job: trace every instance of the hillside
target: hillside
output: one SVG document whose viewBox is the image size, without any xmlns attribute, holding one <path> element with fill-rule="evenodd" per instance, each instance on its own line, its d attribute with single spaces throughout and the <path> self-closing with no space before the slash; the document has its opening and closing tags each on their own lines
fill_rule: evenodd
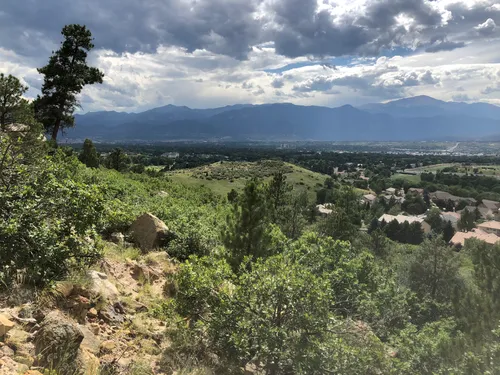
<svg viewBox="0 0 500 375">
<path fill-rule="evenodd" d="M 179 183 L 189 186 L 201 186 L 206 187 L 218 194 L 225 196 L 233 189 L 240 191 L 251 178 L 256 177 L 269 181 L 274 173 L 278 171 L 283 171 L 287 177 L 287 181 L 298 191 L 306 191 L 311 200 L 315 200 L 315 194 L 317 189 L 322 187 L 325 180 L 328 176 L 313 172 L 297 166 L 287 163 L 267 161 L 253 163 L 249 162 L 224 162 L 196 168 L 166 173 L 166 176 L 173 181 Z"/>
<path fill-rule="evenodd" d="M 217 139 L 236 140 L 306 140 L 341 141 L 395 141 L 480 139 L 492 135 L 497 135 L 500 128 L 500 107 L 483 103 L 470 104 L 454 102 L 445 102 L 427 97 L 415 97 L 395 101 L 384 104 L 371 104 L 356 108 L 348 105 L 335 108 L 312 106 L 301 106 L 290 104 L 238 105 L 210 109 L 194 109 L 170 105 L 139 113 L 95 112 L 76 116 L 76 128 L 67 130 L 66 139 L 82 139 L 89 138 L 102 141 L 153 141 Z"/>
</svg>

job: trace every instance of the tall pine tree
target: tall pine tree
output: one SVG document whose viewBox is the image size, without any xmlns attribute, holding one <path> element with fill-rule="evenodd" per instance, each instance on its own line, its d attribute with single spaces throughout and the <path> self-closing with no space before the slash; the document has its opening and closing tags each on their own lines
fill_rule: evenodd
<svg viewBox="0 0 500 375">
<path fill-rule="evenodd" d="M 90 31 L 84 26 L 73 24 L 64 27 L 62 31 L 64 39 L 59 50 L 53 53 L 45 67 L 38 69 L 38 72 L 44 75 L 44 83 L 42 87 L 42 96 L 38 96 L 35 102 L 35 109 L 37 118 L 52 135 L 52 139 L 56 140 L 60 130 L 73 126 L 74 122 L 73 112 L 79 105 L 77 97 L 85 85 L 102 83 L 104 74 L 96 68 L 87 66 L 87 53 L 94 48 Z"/>
</svg>

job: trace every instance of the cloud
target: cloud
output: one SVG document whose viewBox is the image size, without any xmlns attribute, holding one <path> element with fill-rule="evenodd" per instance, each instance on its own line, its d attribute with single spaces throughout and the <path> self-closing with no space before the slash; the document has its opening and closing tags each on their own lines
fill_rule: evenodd
<svg viewBox="0 0 500 375">
<path fill-rule="evenodd" d="M 428 52 L 432 53 L 444 51 L 451 51 L 458 48 L 462 48 L 466 45 L 465 44 L 464 42 L 456 42 L 444 40 L 434 44 L 433 45 L 426 48 L 425 51 Z"/>
<path fill-rule="evenodd" d="M 283 87 L 284 85 L 284 81 L 282 77 L 279 77 L 272 80 L 271 85 L 272 87 L 278 89 Z"/>
<path fill-rule="evenodd" d="M 490 18 L 488 18 L 484 23 L 480 24 L 474 28 L 478 33 L 485 36 L 490 35 L 494 33 L 496 29 L 496 24 L 494 20 Z"/>
<path fill-rule="evenodd" d="M 491 85 L 486 87 L 485 89 L 480 92 L 485 95 L 489 95 L 493 93 L 500 92 L 500 82 L 498 82 L 494 85 Z"/>
<path fill-rule="evenodd" d="M 466 102 L 471 101 L 471 98 L 466 94 L 460 93 L 458 93 L 452 96 L 453 101 L 460 102 Z"/>
</svg>

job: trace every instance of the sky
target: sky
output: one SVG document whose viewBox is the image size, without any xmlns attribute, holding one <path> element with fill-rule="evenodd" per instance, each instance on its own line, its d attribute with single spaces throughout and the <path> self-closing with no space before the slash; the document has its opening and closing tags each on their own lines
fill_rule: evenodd
<svg viewBox="0 0 500 375">
<path fill-rule="evenodd" d="M 46 64 L 52 51 L 57 49 L 61 40 L 60 31 L 65 24 L 76 23 L 85 24 L 93 33 L 95 47 L 88 59 L 89 64 L 103 70 L 105 83 L 86 87 L 80 96 L 82 112 L 105 110 L 136 112 L 169 104 L 206 108 L 242 103 L 256 104 L 278 102 L 335 107 L 346 104 L 359 105 L 425 94 L 445 101 L 486 102 L 500 105 L 500 0 L 139 0 L 0 0 L 0 72 L 16 75 L 30 88 L 25 96 L 32 98 L 39 94 L 43 79 L 36 69 Z"/>
</svg>

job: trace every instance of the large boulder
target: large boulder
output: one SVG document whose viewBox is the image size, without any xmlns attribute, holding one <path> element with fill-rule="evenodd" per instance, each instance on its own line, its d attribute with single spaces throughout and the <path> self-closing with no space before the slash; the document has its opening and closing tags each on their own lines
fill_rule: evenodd
<svg viewBox="0 0 500 375">
<path fill-rule="evenodd" d="M 118 301 L 119 291 L 113 283 L 109 281 L 108 276 L 104 273 L 99 272 L 92 270 L 87 273 L 91 281 L 90 289 L 91 295 L 96 296 L 100 296 L 104 302 L 109 302 L 114 303 Z"/>
<path fill-rule="evenodd" d="M 36 361 L 36 365 L 42 367 L 56 370 L 58 375 L 89 375 L 98 373 L 99 367 L 99 360 L 88 350 L 96 350 L 90 339 L 86 341 L 84 346 L 85 333 L 78 324 L 67 318 L 57 310 L 47 314 L 34 338 Z"/>
<path fill-rule="evenodd" d="M 84 338 L 84 334 L 77 324 L 73 322 L 57 311 L 53 311 L 46 316 L 35 336 L 35 353 L 37 357 L 37 365 L 43 367 L 55 369 L 59 375 L 66 375 L 80 374 L 79 369 L 75 367 L 79 356 L 80 346 Z"/>
<path fill-rule="evenodd" d="M 149 213 L 145 213 L 136 219 L 130 228 L 130 233 L 135 242 L 143 251 L 147 251 L 159 248 L 164 240 L 168 237 L 169 231 L 167 225 L 155 216 Z"/>
<path fill-rule="evenodd" d="M 6 333 L 14 327 L 15 323 L 13 322 L 6 316 L 2 314 L 0 314 L 0 337 L 6 336 L 5 335 Z"/>
</svg>

